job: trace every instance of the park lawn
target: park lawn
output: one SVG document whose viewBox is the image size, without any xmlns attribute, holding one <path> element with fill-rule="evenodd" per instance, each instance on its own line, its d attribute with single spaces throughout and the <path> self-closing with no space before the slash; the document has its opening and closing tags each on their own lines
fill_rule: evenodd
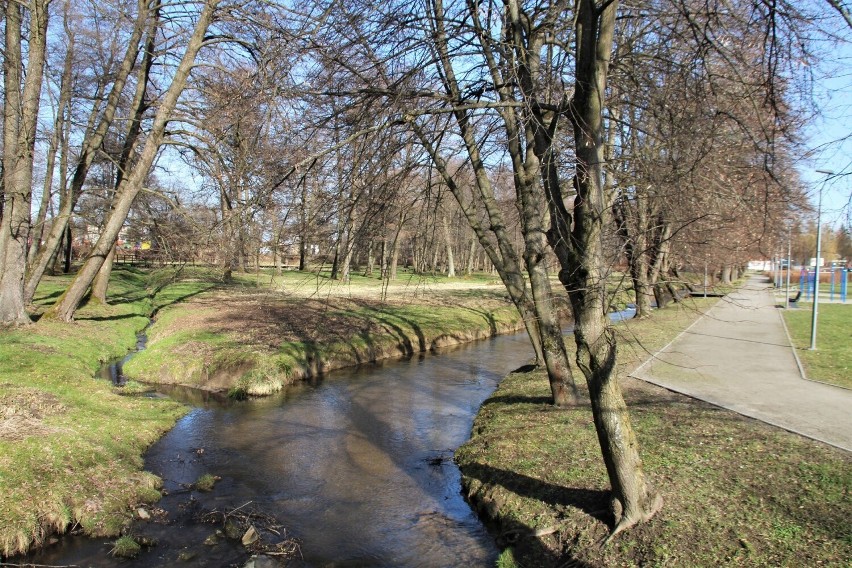
<svg viewBox="0 0 852 568">
<path fill-rule="evenodd" d="M 588 403 L 566 410 L 549 406 L 547 383 L 540 371 L 511 373 L 483 405 L 473 427 L 472 439 L 457 451 L 456 460 L 462 469 L 464 492 L 481 513 L 494 520 L 504 552 L 497 565 L 503 568 L 563 566 L 847 566 L 852 554 L 852 534 L 848 520 L 852 511 L 852 458 L 849 453 L 628 377 L 628 372 L 677 335 L 713 302 L 696 299 L 690 306 L 671 306 L 642 321 L 629 321 L 619 329 L 619 373 L 639 441 L 647 476 L 664 498 L 664 509 L 648 523 L 635 527 L 605 547 L 599 546 L 613 524 L 608 501 L 608 484 Z"/>
<path fill-rule="evenodd" d="M 810 351 L 812 311 L 810 303 L 802 303 L 798 309 L 784 310 L 784 317 L 798 356 L 804 367 L 807 378 L 852 389 L 852 305 L 820 302 L 819 306 L 817 327 L 816 350 Z"/>
</svg>

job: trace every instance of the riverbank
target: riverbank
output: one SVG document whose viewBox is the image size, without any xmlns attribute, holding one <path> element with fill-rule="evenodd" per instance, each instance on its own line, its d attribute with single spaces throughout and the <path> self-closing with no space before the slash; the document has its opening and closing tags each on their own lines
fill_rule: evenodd
<svg viewBox="0 0 852 568">
<path fill-rule="evenodd" d="M 292 273 L 280 277 L 239 275 L 235 282 L 223 286 L 207 271 L 147 271 L 120 269 L 115 271 L 110 286 L 110 304 L 81 308 L 72 324 L 45 321 L 23 328 L 0 329 L 0 492 L 0 556 L 12 555 L 51 542 L 52 535 L 70 530 L 98 536 L 119 535 L 131 520 L 134 505 L 158 500 L 160 480 L 142 470 L 142 453 L 177 421 L 187 409 L 169 400 L 143 396 L 151 388 L 134 380 L 121 390 L 93 376 L 103 363 L 120 357 L 136 344 L 136 335 L 156 313 L 150 346 L 138 367 L 134 358 L 125 368 L 126 374 L 163 378 L 163 369 L 202 368 L 206 374 L 179 374 L 181 383 L 249 393 L 255 384 L 273 390 L 287 381 L 338 365 L 356 363 L 470 340 L 518 328 L 520 322 L 498 284 L 487 278 L 460 280 L 411 278 L 388 287 L 376 279 L 355 278 L 345 287 L 311 275 Z M 35 299 L 40 311 L 61 293 L 68 277 L 47 278 Z M 205 377 L 199 385 L 186 377 Z M 219 386 L 209 384 L 212 376 Z"/>
<path fill-rule="evenodd" d="M 25 327 L 0 329 L 0 495 L 0 555 L 11 555 L 47 543 L 53 534 L 75 529 L 91 535 L 116 535 L 128 521 L 131 505 L 158 500 L 159 479 L 142 470 L 142 453 L 184 414 L 184 407 L 166 399 L 122 396 L 109 382 L 93 377 L 102 363 L 124 355 L 136 342 L 136 335 L 148 322 L 148 315 L 156 308 L 200 289 L 199 285 L 173 285 L 162 289 L 156 298 L 145 291 L 148 276 L 140 272 L 117 270 L 111 285 L 112 306 L 95 305 L 82 308 L 71 325 L 48 320 Z M 48 277 L 34 300 L 41 309 L 60 294 L 69 279 Z"/>
<path fill-rule="evenodd" d="M 147 348 L 124 366 L 124 374 L 147 383 L 174 384 L 214 391 L 225 391 L 235 398 L 269 395 L 299 380 L 337 369 L 423 352 L 523 329 L 523 323 L 500 283 L 487 278 L 459 281 L 408 275 L 402 281 L 383 287 L 378 279 L 353 278 L 349 285 L 297 273 L 287 273 L 258 282 L 247 279 L 161 311 L 149 331 Z"/>
<path fill-rule="evenodd" d="M 714 301 L 695 299 L 686 306 L 671 306 L 642 321 L 629 321 L 619 327 L 619 373 L 641 446 L 646 472 L 664 498 L 664 509 L 649 523 L 633 528 L 606 547 L 599 546 L 612 524 L 608 501 L 608 484 L 588 404 L 572 409 L 553 409 L 546 404 L 547 390 L 540 372 L 516 373 L 507 377 L 490 399 L 484 403 L 474 425 L 472 437 L 456 454 L 468 498 L 497 528 L 501 545 L 506 548 L 498 566 L 717 566 L 845 566 L 852 553 L 848 519 L 852 509 L 849 492 L 852 482 L 852 457 L 844 452 L 701 402 L 627 377 L 630 371 L 672 339 Z"/>
</svg>

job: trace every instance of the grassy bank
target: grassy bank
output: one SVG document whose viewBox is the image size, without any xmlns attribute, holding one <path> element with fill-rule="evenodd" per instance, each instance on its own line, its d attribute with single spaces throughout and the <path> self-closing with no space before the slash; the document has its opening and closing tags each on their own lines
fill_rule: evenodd
<svg viewBox="0 0 852 568">
<path fill-rule="evenodd" d="M 851 455 L 698 401 L 626 377 L 629 371 L 675 336 L 711 304 L 709 300 L 696 300 L 688 309 L 677 305 L 656 312 L 654 318 L 619 326 L 619 364 L 621 379 L 642 449 L 646 472 L 664 498 L 664 508 L 650 523 L 634 528 L 603 549 L 600 545 L 612 524 L 608 501 L 608 486 L 589 407 L 558 410 L 547 405 L 547 383 L 538 372 L 510 374 L 483 407 L 475 422 L 472 439 L 455 454 L 463 472 L 465 491 L 481 512 L 495 521 L 505 550 L 498 565 L 509 566 L 845 566 L 852 555 L 852 538 L 848 521 L 852 508 L 849 492 L 852 482 Z"/>
<path fill-rule="evenodd" d="M 850 337 L 850 325 L 852 325 L 852 305 L 824 303 L 820 303 L 819 307 L 817 333 L 817 350 L 809 351 L 812 313 L 810 303 L 801 303 L 800 308 L 785 310 L 783 314 L 798 355 L 805 369 L 806 374 L 809 379 L 837 385 L 852 389 L 852 337 Z"/>
<path fill-rule="evenodd" d="M 159 479 L 142 470 L 142 453 L 186 411 L 181 405 L 163 399 L 132 395 L 149 389 L 134 380 L 120 390 L 93 376 L 102 363 L 120 357 L 136 344 L 136 334 L 156 315 L 148 350 L 139 353 L 125 368 L 126 374 L 211 388 L 230 388 L 262 395 L 299 376 L 339 366 L 451 344 L 515 328 L 521 323 L 499 285 L 488 277 L 461 279 L 406 277 L 388 287 L 377 278 L 355 277 L 344 286 L 323 276 L 300 273 L 241 275 L 224 285 L 213 271 L 188 268 L 149 270 L 116 269 L 110 287 L 109 305 L 94 305 L 81 308 L 72 324 L 43 320 L 25 328 L 0 328 L 0 500 L 0 556 L 12 555 L 40 545 L 53 533 L 74 529 L 97 536 L 118 535 L 131 519 L 132 505 L 158 499 Z M 70 277 L 48 277 L 41 286 L 35 301 L 38 312 L 50 305 L 70 281 Z"/>
<path fill-rule="evenodd" d="M 147 287 L 153 282 L 147 273 L 119 269 L 115 274 L 110 289 L 110 305 L 89 306 L 80 310 L 74 323 L 39 322 L 25 328 L 0 329 L 0 496 L 0 556 L 17 553 L 42 543 L 49 534 L 76 527 L 91 535 L 116 535 L 127 522 L 130 505 L 159 498 L 157 477 L 141 471 L 143 451 L 181 416 L 184 408 L 167 400 L 122 396 L 106 381 L 92 377 L 102 363 L 125 354 L 135 343 L 136 333 L 147 324 L 150 311 L 205 288 L 201 283 L 160 284 L 158 293 Z M 42 309 L 60 294 L 69 278 L 47 278 L 34 301 Z"/>
<path fill-rule="evenodd" d="M 503 288 L 489 281 L 436 279 L 411 276 L 387 288 L 376 278 L 355 278 L 348 284 L 336 283 L 321 276 L 287 273 L 278 277 L 247 279 L 161 311 L 149 332 L 148 348 L 125 366 L 125 373 L 147 382 L 180 384 L 213 390 L 226 390 L 237 396 L 270 394 L 295 381 L 322 372 L 386 358 L 402 356 L 519 329 L 522 323 L 514 307 L 507 301 Z"/>
</svg>

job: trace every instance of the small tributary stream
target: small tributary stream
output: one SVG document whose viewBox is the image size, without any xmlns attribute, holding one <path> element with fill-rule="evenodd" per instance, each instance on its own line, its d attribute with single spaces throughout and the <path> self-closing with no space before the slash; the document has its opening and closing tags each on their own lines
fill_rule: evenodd
<svg viewBox="0 0 852 568">
<path fill-rule="evenodd" d="M 169 395 L 193 405 L 193 409 L 147 453 L 145 468 L 164 478 L 167 496 L 156 505 L 168 513 L 158 522 L 136 521 L 131 533 L 149 535 L 158 542 L 132 561 L 109 557 L 110 539 L 67 538 L 26 561 L 41 564 L 91 566 L 243 566 L 248 556 L 237 541 L 203 544 L 216 527 L 193 521 L 188 511 L 230 511 L 243 506 L 273 516 L 289 536 L 298 539 L 303 560 L 288 565 L 327 566 L 492 566 L 498 551 L 489 535 L 460 493 L 460 472 L 452 460 L 453 451 L 469 437 L 473 416 L 504 375 L 528 361 L 532 351 L 525 333 L 468 344 L 436 355 L 418 356 L 334 373 L 314 382 L 296 385 L 273 397 L 239 402 L 218 399 L 200 391 L 170 390 Z M 187 488 L 204 472 L 221 477 L 213 491 L 204 494 Z"/>
</svg>

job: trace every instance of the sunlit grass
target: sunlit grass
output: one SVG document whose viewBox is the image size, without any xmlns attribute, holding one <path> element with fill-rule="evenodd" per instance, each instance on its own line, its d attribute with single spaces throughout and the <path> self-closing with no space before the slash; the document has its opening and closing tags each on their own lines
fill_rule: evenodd
<svg viewBox="0 0 852 568">
<path fill-rule="evenodd" d="M 280 279 L 260 287 L 232 285 L 217 288 L 215 293 L 161 311 L 149 332 L 148 348 L 130 361 L 124 369 L 127 375 L 151 382 L 170 382 L 232 392 L 232 396 L 268 395 L 305 376 L 390 357 L 398 357 L 517 329 L 522 325 L 518 312 L 508 300 L 502 288 L 482 279 L 483 287 L 467 282 L 457 286 L 452 280 L 440 279 L 431 282 L 422 294 L 401 293 L 398 289 L 384 297 L 362 292 L 380 289 L 380 285 L 370 283 L 342 294 L 314 294 L 310 290 L 297 293 L 298 286 L 310 286 L 316 275 L 301 273 L 284 273 Z"/>
<path fill-rule="evenodd" d="M 800 303 L 798 309 L 784 310 L 784 316 L 799 357 L 805 368 L 806 374 L 809 379 L 852 388 L 852 304 L 820 303 L 817 322 L 816 350 L 810 351 L 812 312 L 810 303 Z"/>
</svg>

